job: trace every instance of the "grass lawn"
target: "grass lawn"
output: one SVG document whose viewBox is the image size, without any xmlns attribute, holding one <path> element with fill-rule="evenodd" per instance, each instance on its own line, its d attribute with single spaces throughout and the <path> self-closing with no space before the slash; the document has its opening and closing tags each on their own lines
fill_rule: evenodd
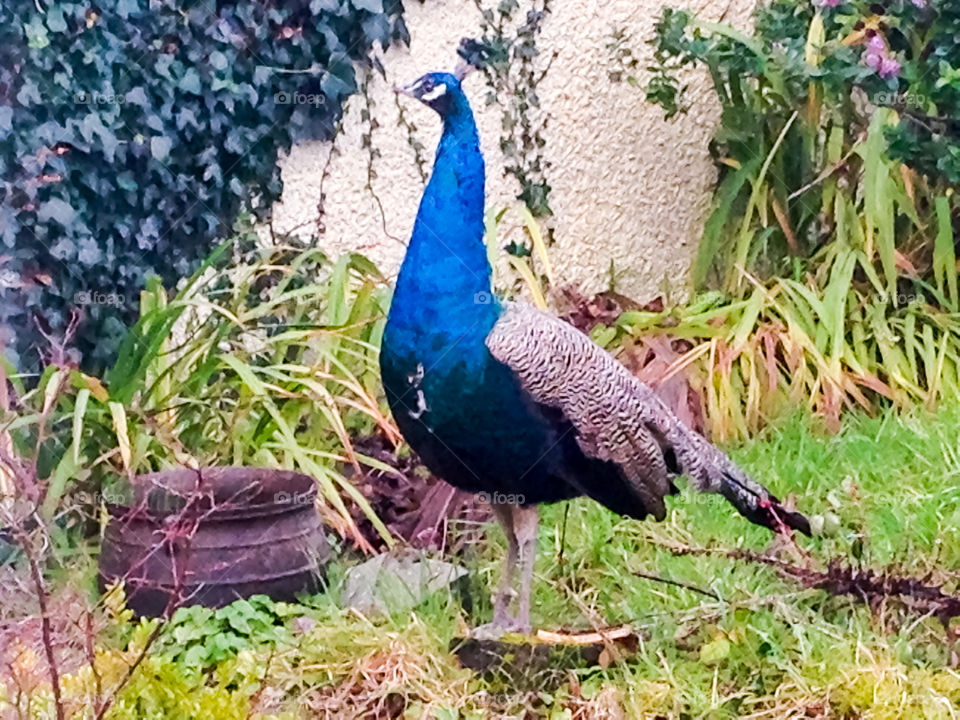
<svg viewBox="0 0 960 720">
<path fill-rule="evenodd" d="M 874 609 L 781 579 L 769 568 L 714 556 L 677 556 L 670 547 L 767 549 L 771 534 L 744 521 L 720 498 L 683 492 L 664 523 L 628 521 L 585 499 L 570 504 L 561 556 L 564 504 L 543 509 L 533 619 L 540 628 L 581 628 L 629 623 L 643 638 L 633 659 L 559 679 L 559 687 L 543 687 L 544 677 L 535 675 L 526 691 L 514 692 L 524 678 L 508 683 L 481 680 L 455 669 L 447 648 L 451 639 L 470 625 L 489 619 L 486 596 L 467 618 L 454 598 L 441 594 L 412 614 L 394 618 L 375 632 L 410 654 L 411 662 L 391 689 L 386 676 L 377 692 L 400 691 L 437 707 L 458 708 L 461 717 L 521 716 L 524 706 L 539 716 L 564 718 L 579 712 L 615 718 L 618 707 L 625 717 L 861 717 L 868 718 L 953 717 L 960 704 L 960 679 L 940 621 L 888 604 Z M 947 408 L 934 416 L 918 413 L 906 417 L 848 418 L 841 432 L 831 437 L 800 417 L 771 430 L 749 446 L 732 451 L 735 458 L 782 497 L 794 493 L 801 508 L 812 514 L 834 513 L 840 524 L 830 536 L 798 542 L 824 564 L 830 559 L 922 577 L 954 593 L 960 573 L 960 412 Z M 479 588 L 495 586 L 506 541 L 492 524 L 471 568 Z M 383 657 L 361 622 L 350 632 L 328 630 L 340 639 L 338 650 L 361 663 Z M 693 585 L 719 595 L 719 602 L 696 592 L 637 577 L 633 570 Z M 481 699 L 469 695 L 480 689 L 488 691 L 486 714 Z"/>
<path fill-rule="evenodd" d="M 306 616 L 287 621 L 294 630 L 280 642 L 231 654 L 212 672 L 180 673 L 183 697 L 164 700 L 177 706 L 154 717 L 246 717 L 251 705 L 259 717 L 540 718 L 951 718 L 960 709 L 960 679 L 950 637 L 938 620 L 889 601 L 873 608 L 780 578 L 772 568 L 717 555 L 676 555 L 676 548 L 771 550 L 771 534 L 744 521 L 720 499 L 686 493 L 673 499 L 664 523 L 628 521 L 585 499 L 543 509 L 533 615 L 537 627 L 567 630 L 630 624 L 641 638 L 633 657 L 606 665 L 571 669 L 560 664 L 517 673 L 513 678 L 483 677 L 458 666 L 450 642 L 490 616 L 489 588 L 495 586 L 506 542 L 496 525 L 486 527 L 486 540 L 471 546 L 464 561 L 470 571 L 471 611 L 463 610 L 463 594 L 441 591 L 410 612 L 373 620 L 338 607 L 340 567 L 331 570 L 331 589 L 305 606 L 285 606 L 282 614 Z M 829 535 L 797 541 L 808 556 L 779 542 L 774 549 L 782 560 L 826 566 L 828 559 L 919 577 L 956 595 L 960 573 L 960 411 L 946 408 L 935 415 L 848 417 L 840 434 L 829 436 L 809 420 L 793 418 L 732 455 L 782 498 L 793 493 L 804 512 L 835 516 L 826 520 Z M 123 694 L 130 703 L 153 682 L 174 683 L 158 659 Z M 636 576 L 638 572 L 694 586 L 712 595 Z M 123 715 L 120 703 L 116 717 L 147 717 L 142 709 Z"/>
</svg>

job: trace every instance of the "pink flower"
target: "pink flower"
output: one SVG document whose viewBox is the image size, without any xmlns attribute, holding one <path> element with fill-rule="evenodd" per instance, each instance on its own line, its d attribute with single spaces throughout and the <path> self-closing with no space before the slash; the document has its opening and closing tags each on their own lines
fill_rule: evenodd
<svg viewBox="0 0 960 720">
<path fill-rule="evenodd" d="M 816 0 L 816 4 L 817 4 L 821 7 L 829 8 L 833 8 L 839 6 L 843 0 Z"/>
<path fill-rule="evenodd" d="M 925 9 L 927 6 L 927 0 L 911 0 L 913 5 L 920 9 Z"/>
<path fill-rule="evenodd" d="M 898 76 L 901 68 L 899 61 L 890 57 L 884 57 L 881 61 L 878 71 L 879 76 L 884 79 Z"/>
<path fill-rule="evenodd" d="M 882 36 L 875 33 L 869 37 L 862 58 L 866 66 L 876 71 L 881 78 L 886 79 L 898 76 L 901 69 L 901 64 L 890 53 Z"/>
</svg>

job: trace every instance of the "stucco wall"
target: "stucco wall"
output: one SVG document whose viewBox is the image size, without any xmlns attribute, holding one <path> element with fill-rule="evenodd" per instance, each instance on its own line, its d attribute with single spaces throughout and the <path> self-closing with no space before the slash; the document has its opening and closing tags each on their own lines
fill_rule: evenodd
<svg viewBox="0 0 960 720">
<path fill-rule="evenodd" d="M 555 242 L 550 254 L 559 278 L 593 293 L 610 287 L 612 266 L 616 289 L 643 302 L 665 291 L 678 298 L 687 293 L 689 269 L 707 210 L 715 173 L 706 151 L 718 113 L 704 76 L 697 76 L 691 88 L 692 109 L 688 115 L 666 123 L 660 109 L 647 103 L 641 90 L 609 81 L 611 30 L 624 29 L 634 38 L 633 47 L 641 52 L 640 67 L 646 67 L 650 48 L 642 42 L 650 37 L 663 0 L 565 0 L 553 2 L 537 46 L 558 54 L 537 90 L 548 121 L 545 133 L 547 169 Z M 431 0 L 406 3 L 406 17 L 411 34 L 410 49 L 390 49 L 383 58 L 388 80 L 375 78 L 370 91 L 376 123 L 372 141 L 381 154 L 374 162 L 376 177 L 368 182 L 367 150 L 362 147 L 361 97 L 352 97 L 332 156 L 330 143 L 307 143 L 297 146 L 283 162 L 284 193 L 275 210 L 275 230 L 308 233 L 316 229 L 324 168 L 329 168 L 322 186 L 324 205 L 321 242 L 332 253 L 359 248 L 390 274 L 398 269 L 423 187 L 405 131 L 399 127 L 392 85 L 411 81 L 426 71 L 453 69 L 460 37 L 477 35 L 479 14 L 473 0 Z M 499 148 L 501 108 L 485 105 L 486 84 L 476 72 L 463 82 L 476 114 L 487 160 L 487 208 L 513 204 L 518 188 L 514 178 L 504 176 Z M 428 109 L 409 99 L 402 100 L 431 161 L 440 130 L 439 119 Z M 744 25 L 753 3 L 749 0 L 705 4 L 703 15 Z"/>
</svg>

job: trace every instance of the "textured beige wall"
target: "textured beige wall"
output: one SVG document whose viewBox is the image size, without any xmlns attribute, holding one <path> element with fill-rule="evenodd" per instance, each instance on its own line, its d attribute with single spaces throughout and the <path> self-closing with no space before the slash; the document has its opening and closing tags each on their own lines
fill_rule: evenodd
<svg viewBox="0 0 960 720">
<path fill-rule="evenodd" d="M 538 45 L 542 51 L 559 53 L 537 91 L 549 123 L 545 131 L 547 170 L 556 243 L 550 254 L 559 278 L 592 292 L 609 288 L 612 262 L 617 290 L 644 302 L 666 290 L 675 298 L 687 292 L 689 269 L 706 213 L 715 172 L 706 152 L 718 112 L 704 77 L 698 75 L 690 91 L 693 106 L 689 115 L 666 123 L 660 109 L 645 102 L 642 90 L 609 81 L 611 29 L 627 29 L 641 53 L 640 67 L 646 66 L 650 49 L 642 42 L 650 37 L 663 0 L 564 0 L 552 3 Z M 388 80 L 376 77 L 370 93 L 377 124 L 372 140 L 382 155 L 373 162 L 377 177 L 368 183 L 367 151 L 362 148 L 361 96 L 351 98 L 333 157 L 330 143 L 308 143 L 297 146 L 283 162 L 284 193 L 275 210 L 275 230 L 307 233 L 316 228 L 324 167 L 329 166 L 322 190 L 325 196 L 321 243 L 332 253 L 358 249 L 372 257 L 389 274 L 398 269 L 423 187 L 405 131 L 397 126 L 397 109 L 391 85 L 410 81 L 427 71 L 452 69 L 460 37 L 477 35 L 480 15 L 472 0 L 429 0 L 406 3 L 406 19 L 412 35 L 410 48 L 389 50 L 383 59 Z M 487 208 L 511 205 L 518 190 L 515 179 L 503 175 L 499 143 L 501 108 L 484 104 L 486 89 L 483 77 L 476 72 L 463 83 L 476 113 L 487 164 Z M 427 108 L 405 98 L 404 105 L 431 162 L 440 131 L 439 119 Z M 749 0 L 726 0 L 704 6 L 703 15 L 744 25 L 753 3 Z"/>
</svg>

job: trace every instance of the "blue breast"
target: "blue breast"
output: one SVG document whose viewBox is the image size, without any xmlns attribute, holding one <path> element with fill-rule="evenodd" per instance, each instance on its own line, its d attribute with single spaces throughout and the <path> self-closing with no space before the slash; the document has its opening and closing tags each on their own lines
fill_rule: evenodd
<svg viewBox="0 0 960 720">
<path fill-rule="evenodd" d="M 561 460 L 556 450 L 558 431 L 529 400 L 511 371 L 492 357 L 484 343 L 502 308 L 491 293 L 490 272 L 484 241 L 484 164 L 474 120 L 465 96 L 457 88 L 451 111 L 447 114 L 431 178 L 422 197 L 412 236 L 397 282 L 381 348 L 381 373 L 391 410 L 404 437 L 432 471 L 449 482 L 472 491 L 524 493 L 532 503 L 571 495 L 570 491 L 549 479 L 555 474 L 550 465 Z"/>
</svg>

